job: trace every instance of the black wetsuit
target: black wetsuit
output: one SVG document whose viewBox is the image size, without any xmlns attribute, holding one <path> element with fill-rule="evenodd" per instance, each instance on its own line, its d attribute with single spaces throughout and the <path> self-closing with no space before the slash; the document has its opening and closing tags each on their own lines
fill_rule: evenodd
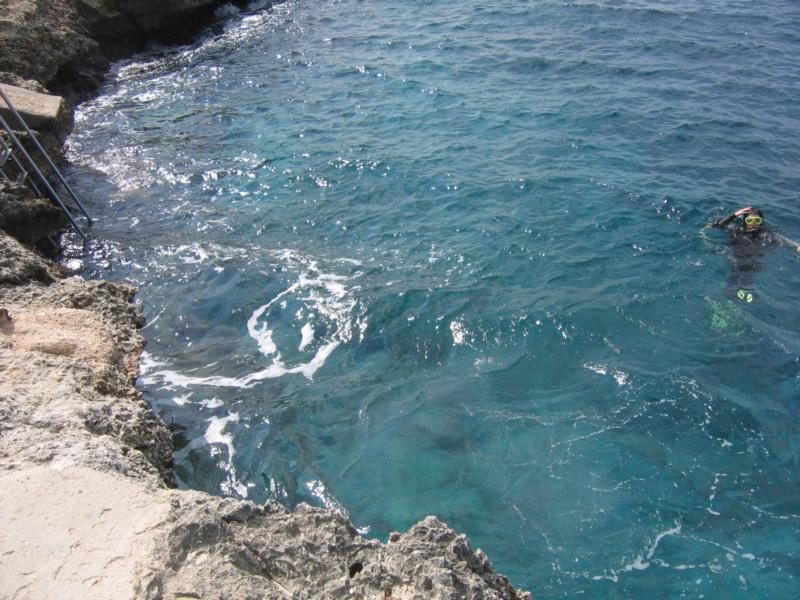
<svg viewBox="0 0 800 600">
<path fill-rule="evenodd" d="M 765 227 L 749 230 L 742 223 L 733 223 L 738 215 L 734 213 L 714 223 L 714 227 L 729 229 L 730 235 L 730 240 L 729 244 L 733 259 L 732 271 L 728 280 L 728 293 L 734 297 L 740 288 L 747 290 L 752 289 L 755 274 L 763 268 L 762 258 L 767 248 L 776 245 L 782 245 L 791 241 L 769 230 Z"/>
</svg>

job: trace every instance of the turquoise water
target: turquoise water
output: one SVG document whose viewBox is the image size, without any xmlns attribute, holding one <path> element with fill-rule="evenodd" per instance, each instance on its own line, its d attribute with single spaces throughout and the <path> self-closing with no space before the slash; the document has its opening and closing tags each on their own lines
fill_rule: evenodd
<svg viewBox="0 0 800 600">
<path fill-rule="evenodd" d="M 800 257 L 790 248 L 768 248 L 755 279 L 753 304 L 732 301 L 727 285 L 732 259 L 724 232 L 700 228 L 740 206 L 758 204 L 773 230 L 800 239 L 800 7 L 794 2 L 774 1 L 422 2 L 290 1 L 272 10 L 236 14 L 191 49 L 160 50 L 120 64 L 98 98 L 81 106 L 69 146 L 70 178 L 98 217 L 85 274 L 136 283 L 147 322 L 141 388 L 175 433 L 181 485 L 256 500 L 306 501 L 342 510 L 368 535 L 381 538 L 435 513 L 486 551 L 498 569 L 539 598 L 790 598 L 800 593 L 799 365 Z"/>
</svg>

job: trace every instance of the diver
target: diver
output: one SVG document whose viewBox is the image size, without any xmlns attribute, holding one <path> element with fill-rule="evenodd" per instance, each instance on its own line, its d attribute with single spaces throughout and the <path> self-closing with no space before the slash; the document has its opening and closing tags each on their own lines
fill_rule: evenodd
<svg viewBox="0 0 800 600">
<path fill-rule="evenodd" d="M 714 227 L 728 229 L 731 235 L 730 244 L 734 263 L 728 282 L 728 288 L 731 296 L 747 302 L 753 302 L 752 286 L 755 274 L 763 268 L 761 259 L 767 246 L 780 245 L 788 245 L 794 247 L 800 254 L 800 244 L 765 227 L 763 212 L 755 207 L 744 207 L 710 225 Z M 739 217 L 743 218 L 741 222 L 735 222 Z"/>
</svg>

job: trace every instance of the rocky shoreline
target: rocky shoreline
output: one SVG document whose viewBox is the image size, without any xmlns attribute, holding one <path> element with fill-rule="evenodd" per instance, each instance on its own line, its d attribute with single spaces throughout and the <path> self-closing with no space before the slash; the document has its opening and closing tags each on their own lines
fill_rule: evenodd
<svg viewBox="0 0 800 600">
<path fill-rule="evenodd" d="M 66 224 L 58 209 L 19 186 L 0 181 L 0 490 L 0 598 L 375 598 L 530 599 L 495 572 L 486 556 L 434 517 L 428 517 L 403 534 L 392 534 L 386 544 L 362 538 L 343 515 L 302 504 L 291 512 L 273 500 L 260 507 L 251 502 L 174 489 L 172 434 L 135 387 L 144 340 L 138 331 L 143 322 L 132 301 L 136 292 L 132 286 L 71 276 L 36 250 L 52 251 L 54 237 Z M 213 0 L 0 0 L 0 82 L 63 95 L 70 104 L 96 90 L 112 58 L 137 50 L 151 36 L 180 41 L 208 19 L 221 3 Z M 63 122 L 42 136 L 57 151 L 72 123 L 69 109 Z"/>
</svg>

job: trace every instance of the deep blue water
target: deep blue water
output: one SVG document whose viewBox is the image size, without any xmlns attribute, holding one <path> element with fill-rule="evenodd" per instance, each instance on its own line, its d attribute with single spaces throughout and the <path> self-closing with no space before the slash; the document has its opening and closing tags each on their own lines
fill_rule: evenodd
<svg viewBox="0 0 800 600">
<path fill-rule="evenodd" d="M 269 497 L 336 507 L 376 538 L 435 513 L 487 552 L 497 569 L 540 598 L 791 598 L 800 594 L 799 257 L 791 247 L 765 249 L 750 305 L 730 299 L 731 253 L 725 233 L 700 227 L 744 205 L 759 204 L 773 230 L 800 240 L 800 5 L 792 1 L 598 1 L 594 2 L 306 0 L 234 16 L 192 48 L 160 49 L 119 65 L 99 97 L 81 107 L 69 145 L 70 177 L 98 218 L 85 274 L 133 282 L 148 320 L 141 388 L 176 434 L 178 475 L 185 486 L 262 501 Z"/>
</svg>

